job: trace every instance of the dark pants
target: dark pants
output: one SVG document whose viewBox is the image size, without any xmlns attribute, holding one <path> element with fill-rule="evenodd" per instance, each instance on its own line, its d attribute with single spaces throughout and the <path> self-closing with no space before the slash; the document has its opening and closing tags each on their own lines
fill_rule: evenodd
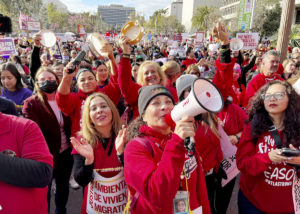
<svg viewBox="0 0 300 214">
<path fill-rule="evenodd" d="M 257 209 L 245 196 L 242 192 L 243 191 L 239 190 L 238 197 L 238 208 L 239 214 L 264 214 L 264 213 Z"/>
<path fill-rule="evenodd" d="M 216 173 L 215 173 L 205 176 L 207 191 L 209 201 L 210 205 L 211 211 L 212 214 L 217 214 L 215 201 L 216 197 L 217 182 L 217 180 Z"/>
<path fill-rule="evenodd" d="M 65 214 L 66 212 L 66 205 L 68 200 L 69 192 L 69 181 L 72 170 L 73 162 L 73 158 L 71 154 L 71 148 L 66 149 L 66 150 L 59 154 L 57 167 L 53 170 L 53 178 L 55 179 L 56 183 L 55 203 L 56 207 L 55 212 L 57 214 Z M 51 191 L 52 181 L 51 181 L 48 187 L 48 192 L 47 196 L 48 204 L 48 210 L 50 214 L 50 207 Z"/>
<path fill-rule="evenodd" d="M 235 183 L 236 179 L 237 178 L 234 178 L 222 188 L 221 186 L 217 189 L 216 198 L 216 203 L 217 213 L 220 214 L 226 214 L 231 198 Z"/>
</svg>

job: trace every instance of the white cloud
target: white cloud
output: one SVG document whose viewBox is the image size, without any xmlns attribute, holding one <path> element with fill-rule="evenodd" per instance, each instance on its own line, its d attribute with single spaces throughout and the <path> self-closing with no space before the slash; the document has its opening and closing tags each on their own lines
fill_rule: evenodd
<svg viewBox="0 0 300 214">
<path fill-rule="evenodd" d="M 135 8 L 138 13 L 142 13 L 147 18 L 153 14 L 155 10 L 167 8 L 166 7 L 174 0 L 121 0 L 106 0 L 99 2 L 101 1 L 83 0 L 59 0 L 67 6 L 69 11 L 74 12 L 87 12 L 85 11 L 96 12 L 99 4 L 100 5 L 119 4 L 126 6 L 135 7 Z M 94 5 L 90 4 L 95 1 Z"/>
</svg>

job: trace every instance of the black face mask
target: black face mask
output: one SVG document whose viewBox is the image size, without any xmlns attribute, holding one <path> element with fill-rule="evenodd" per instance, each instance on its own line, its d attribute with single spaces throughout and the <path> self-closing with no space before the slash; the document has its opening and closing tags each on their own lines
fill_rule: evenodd
<svg viewBox="0 0 300 214">
<path fill-rule="evenodd" d="M 296 63 L 296 67 L 299 68 L 300 68 L 300 61 L 297 61 Z"/>
<path fill-rule="evenodd" d="M 47 80 L 46 81 L 39 83 L 39 88 L 44 92 L 50 94 L 57 90 L 58 84 L 55 82 L 57 81 L 53 81 Z"/>
</svg>

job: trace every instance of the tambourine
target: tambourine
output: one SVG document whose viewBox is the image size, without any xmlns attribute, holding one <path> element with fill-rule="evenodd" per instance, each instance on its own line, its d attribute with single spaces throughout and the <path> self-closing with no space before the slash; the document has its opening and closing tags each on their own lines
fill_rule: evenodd
<svg viewBox="0 0 300 214">
<path fill-rule="evenodd" d="M 39 32 L 41 36 L 41 40 L 40 43 L 44 46 L 49 48 L 54 46 L 56 43 L 56 37 L 54 33 L 52 31 L 44 29 Z"/>
<path fill-rule="evenodd" d="M 139 25 L 138 21 L 128 21 L 123 27 L 121 31 L 121 35 L 125 35 L 126 36 L 130 39 L 129 44 L 133 45 L 137 43 L 142 39 L 143 35 L 143 31 L 144 31 L 140 24 Z"/>
<path fill-rule="evenodd" d="M 244 45 L 243 41 L 240 39 L 236 38 L 232 38 L 230 42 L 230 49 L 233 51 L 238 51 L 242 49 Z"/>
<path fill-rule="evenodd" d="M 101 36 L 101 34 L 95 32 L 95 33 L 90 34 L 88 35 L 86 40 L 89 48 L 91 51 L 97 58 L 101 56 L 105 56 L 105 53 L 101 52 L 102 47 L 108 42 Z"/>
</svg>

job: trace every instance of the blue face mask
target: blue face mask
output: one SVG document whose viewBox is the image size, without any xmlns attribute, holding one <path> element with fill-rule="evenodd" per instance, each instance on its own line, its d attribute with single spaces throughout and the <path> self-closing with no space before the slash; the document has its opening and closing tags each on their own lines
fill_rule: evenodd
<svg viewBox="0 0 300 214">
<path fill-rule="evenodd" d="M 201 66 L 202 67 L 199 67 L 200 72 L 203 73 L 205 71 L 205 67 Z"/>
</svg>

